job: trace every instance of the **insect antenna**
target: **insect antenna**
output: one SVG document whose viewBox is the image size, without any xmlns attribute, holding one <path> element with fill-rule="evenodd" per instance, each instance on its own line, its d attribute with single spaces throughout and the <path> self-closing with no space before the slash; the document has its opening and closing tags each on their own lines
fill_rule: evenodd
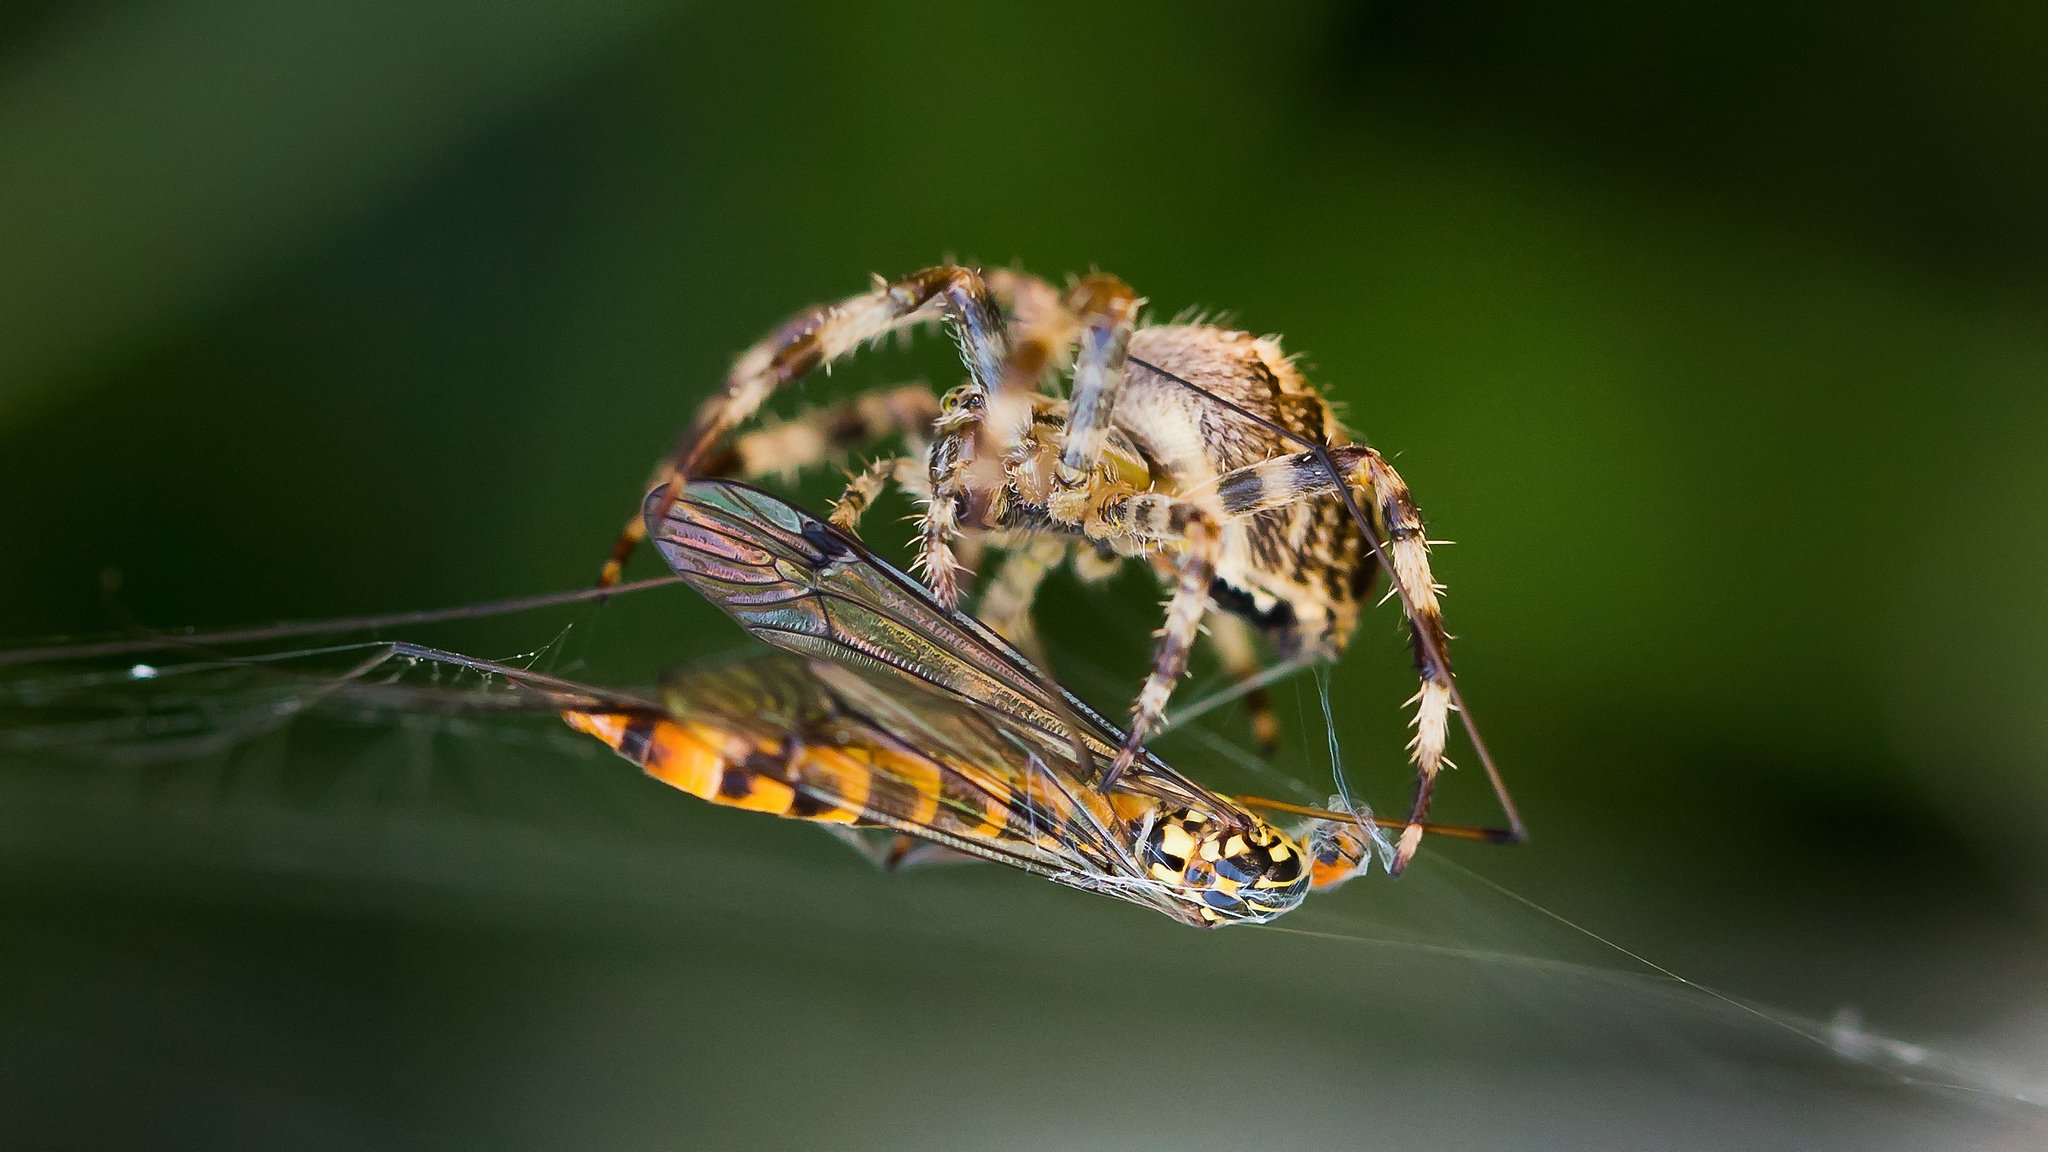
<svg viewBox="0 0 2048 1152">
<path fill-rule="evenodd" d="M 1416 608 L 1398 578 L 1381 536 L 1363 510 L 1337 466 L 1329 447 L 1257 414 L 1212 391 L 1139 357 L 1129 356 L 1126 361 L 1177 384 L 1240 417 L 1300 446 L 1323 466 L 1345 508 L 1358 527 L 1393 587 L 1398 591 L 1406 613 L 1413 620 Z M 1454 677 L 1447 678 L 1451 702 L 1460 717 L 1461 726 L 1473 746 L 1509 826 L 1507 843 L 1524 843 L 1528 838 L 1527 830 L 1502 776 L 1462 697 Z M 1447 670 L 1450 666 L 1447 655 L 1427 629 L 1415 629 L 1431 660 Z"/>
</svg>

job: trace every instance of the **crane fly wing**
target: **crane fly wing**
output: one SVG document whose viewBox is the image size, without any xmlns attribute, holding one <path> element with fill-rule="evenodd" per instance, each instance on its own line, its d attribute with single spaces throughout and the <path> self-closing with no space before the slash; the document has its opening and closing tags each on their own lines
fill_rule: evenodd
<svg viewBox="0 0 2048 1152">
<path fill-rule="evenodd" d="M 1027 735 L 1039 755 L 1073 764 L 1072 737 L 1078 735 L 1093 755 L 1108 761 L 1122 744 L 1122 733 L 1070 693 L 1045 685 L 1028 659 L 977 619 L 939 607 L 919 584 L 840 531 L 767 492 L 730 480 L 691 480 L 682 498 L 670 503 L 664 486 L 647 496 L 648 531 L 671 568 L 758 638 L 784 650 L 845 665 L 883 684 L 908 682 L 943 699 L 1003 716 L 1011 734 Z M 1119 786 L 1169 799 L 1211 803 L 1213 795 L 1148 753 Z"/>
<path fill-rule="evenodd" d="M 956 853 L 1003 864 L 1075 887 L 1112 894 L 1183 920 L 1189 911 L 1162 894 L 1133 859 L 1110 801 L 1079 781 L 1070 761 L 1055 757 L 1067 748 L 995 711 L 875 679 L 838 662 L 775 653 L 716 670 L 687 669 L 664 676 L 661 697 L 669 716 L 751 737 L 751 748 L 738 770 L 764 775 L 799 798 L 789 809 L 844 835 L 864 829 L 886 829 Z"/>
<path fill-rule="evenodd" d="M 724 481 L 694 481 L 663 522 L 648 526 L 670 566 L 756 636 L 784 650 L 905 676 L 938 695 L 997 709 L 1040 730 L 1063 729 L 1062 718 L 1020 659 L 992 636 L 975 635 L 979 626 L 952 617 L 925 598 L 916 585 L 849 540 L 816 519 L 764 492 Z M 655 515 L 666 502 L 658 492 L 648 500 L 647 511 Z"/>
</svg>

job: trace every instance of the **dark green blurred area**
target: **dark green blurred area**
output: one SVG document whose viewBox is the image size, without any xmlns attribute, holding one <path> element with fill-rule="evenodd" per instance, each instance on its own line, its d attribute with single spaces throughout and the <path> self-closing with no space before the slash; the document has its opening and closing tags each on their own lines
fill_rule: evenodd
<svg viewBox="0 0 2048 1152">
<path fill-rule="evenodd" d="M 1445 848 L 1398 884 L 1364 880 L 1300 915 L 1343 937 L 1399 923 L 1440 942 L 1623 966 L 1456 873 L 1467 866 L 1704 982 L 1816 1018 L 1853 1004 L 1878 1028 L 2031 1068 L 2047 1058 L 2048 731 L 2048 389 L 2048 9 L 2023 4 L 1838 6 L 1404 3 L 1266 11 L 1109 6 L 724 9 L 626 0 L 502 5 L 446 0 L 405 5 L 30 4 L 0 16 L 0 634 L 23 638 L 153 625 L 224 625 L 438 606 L 586 583 L 654 460 L 736 351 L 794 308 L 945 257 L 1125 276 L 1164 314 L 1199 305 L 1285 336 L 1365 438 L 1395 456 L 1437 534 L 1462 684 L 1537 836 L 1516 852 Z M 1396 1147 L 2032 1147 L 2039 1115 L 1877 1083 L 1730 1013 L 1711 1014 L 1539 971 L 1257 931 L 1197 936 L 1127 909 L 985 870 L 883 880 L 808 831 L 695 807 L 593 761 L 560 778 L 546 754 L 503 767 L 523 784 L 340 802 L 288 780 L 345 778 L 394 755 L 313 734 L 206 788 L 81 765 L 21 764 L 0 788 L 0 1119 L 25 1147 L 1217 1147 L 1249 1142 Z M 1352 779 L 1383 807 L 1400 802 L 1405 647 L 1384 613 L 1335 672 L 1339 733 Z M 1096 699 L 1137 680 L 1158 593 L 1136 578 L 1100 594 L 1049 588 L 1045 628 Z M 737 632 L 680 593 L 583 616 L 578 650 L 620 676 L 740 647 Z M 860 360 L 831 387 L 946 376 L 938 345 Z M 488 656 L 544 646 L 562 621 L 482 624 L 451 641 Z M 488 782 L 494 755 L 442 744 L 397 759 Z M 1447 818 L 1493 818 L 1476 771 L 1444 787 Z M 1290 732 L 1298 773 L 1315 780 L 1320 722 Z"/>
</svg>

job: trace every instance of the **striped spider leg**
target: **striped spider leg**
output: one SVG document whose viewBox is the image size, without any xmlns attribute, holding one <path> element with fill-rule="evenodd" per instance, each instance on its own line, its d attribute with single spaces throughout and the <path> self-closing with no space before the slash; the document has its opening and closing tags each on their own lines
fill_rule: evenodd
<svg viewBox="0 0 2048 1152">
<path fill-rule="evenodd" d="M 1441 767 L 1456 691 L 1424 524 L 1405 483 L 1384 456 L 1349 439 L 1323 399 L 1274 341 L 1202 325 L 1136 326 L 1136 297 L 1115 278 L 1097 275 L 1077 283 L 1064 302 L 1080 342 L 1046 515 L 1092 539 L 1156 549 L 1153 562 L 1172 589 L 1150 670 L 1134 705 L 1129 737 L 1107 775 L 1113 781 L 1160 722 L 1216 592 L 1270 627 L 1285 653 L 1335 659 L 1356 627 L 1359 596 L 1378 562 L 1404 609 L 1420 679 L 1408 752 L 1418 774 L 1415 795 L 1393 867 L 1399 871 L 1416 851 Z M 1148 474 L 1142 488 L 1102 465 L 1118 433 L 1142 455 Z M 1469 717 L 1462 717 L 1512 827 L 1521 831 L 1519 815 Z M 1244 637 L 1224 632 L 1217 645 L 1228 668 L 1248 682 Z M 1277 727 L 1269 707 L 1253 698 L 1253 729 L 1267 742 Z M 1250 564 L 1239 561 L 1238 541 L 1253 554 Z"/>
<path fill-rule="evenodd" d="M 949 548 L 957 529 L 953 516 L 960 485 L 966 481 L 973 455 L 969 447 L 980 440 L 983 416 L 1003 383 L 1009 361 L 1007 337 L 997 305 L 978 271 L 941 265 L 890 283 L 878 278 L 870 292 L 799 312 L 737 358 L 719 393 L 701 406 L 659 475 L 665 488 L 679 492 L 682 479 L 700 474 L 725 437 L 754 414 L 779 388 L 894 332 L 943 318 L 953 330 L 970 377 L 938 418 L 930 468 L 933 495 L 923 518 L 921 563 L 936 593 L 949 604 L 959 597 L 959 567 Z M 644 524 L 637 514 L 624 528 L 599 578 L 601 587 L 618 582 L 624 564 L 644 537 Z"/>
<path fill-rule="evenodd" d="M 1526 826 L 1452 677 L 1436 584 L 1428 564 L 1429 543 L 1419 514 L 1404 482 L 1382 455 L 1365 445 L 1336 445 L 1267 419 L 1217 391 L 1203 387 L 1157 365 L 1134 360 L 1144 370 L 1179 386 L 1241 420 L 1264 428 L 1303 450 L 1218 476 L 1214 488 L 1228 516 L 1248 518 L 1300 505 L 1302 500 L 1334 494 L 1381 569 L 1390 575 L 1390 596 L 1402 601 L 1422 686 L 1410 703 L 1417 705 L 1409 751 L 1418 771 L 1414 800 L 1390 870 L 1398 874 L 1411 859 L 1425 831 L 1435 828 L 1425 821 L 1443 754 L 1449 712 L 1457 711 L 1509 826 L 1500 832 L 1503 842 L 1520 843 L 1527 839 Z"/>
</svg>

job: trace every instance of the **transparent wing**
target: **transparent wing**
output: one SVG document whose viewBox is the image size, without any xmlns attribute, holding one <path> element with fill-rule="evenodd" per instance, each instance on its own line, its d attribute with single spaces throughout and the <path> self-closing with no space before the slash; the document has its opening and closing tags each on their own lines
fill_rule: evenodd
<svg viewBox="0 0 2048 1152">
<path fill-rule="evenodd" d="M 884 690 L 909 684 L 949 702 L 999 714 L 1007 723 L 1007 735 L 1027 742 L 1041 755 L 1073 761 L 1076 736 L 1093 756 L 1108 761 L 1121 745 L 1122 733 L 1070 693 L 1046 682 L 1022 654 L 978 621 L 935 604 L 920 585 L 841 532 L 768 492 L 728 480 L 692 480 L 679 500 L 669 501 L 665 486 L 650 494 L 644 504 L 649 533 L 673 570 L 757 637 L 781 649 L 838 663 L 865 675 Z M 1170 800 L 1213 805 L 1216 797 L 1148 753 L 1118 787 Z M 1076 765 L 1080 779 L 1094 779 L 1095 770 Z"/>
<path fill-rule="evenodd" d="M 1146 877 L 1127 846 L 1128 835 L 1111 802 L 1081 780 L 1066 745 L 1050 746 L 1002 714 L 933 693 L 887 686 L 836 662 L 776 653 L 715 670 L 683 669 L 664 677 L 662 699 L 671 716 L 754 734 L 758 756 L 753 760 L 804 797 L 816 811 L 858 814 L 860 825 L 888 829 L 962 854 L 1003 864 L 1079 888 L 1116 896 L 1193 923 L 1189 908 Z M 853 758 L 838 771 L 792 771 L 792 747 L 849 753 Z"/>
</svg>

